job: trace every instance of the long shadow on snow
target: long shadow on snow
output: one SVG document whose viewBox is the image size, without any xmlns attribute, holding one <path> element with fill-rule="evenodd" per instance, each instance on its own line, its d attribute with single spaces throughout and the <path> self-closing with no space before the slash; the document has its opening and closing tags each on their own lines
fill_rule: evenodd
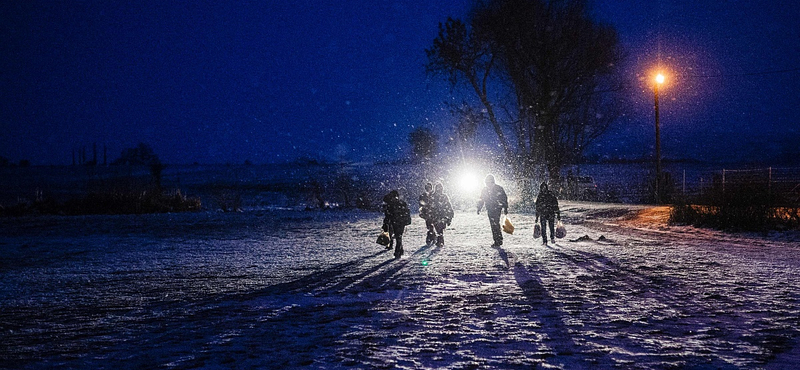
<svg viewBox="0 0 800 370">
<path fill-rule="evenodd" d="M 389 284 L 397 280 L 391 278 L 398 274 L 408 263 L 408 259 L 388 260 L 365 270 L 359 270 L 357 267 L 366 261 L 384 254 L 388 254 L 392 250 L 384 250 L 360 259 L 339 264 L 321 271 L 315 272 L 298 279 L 289 282 L 277 284 L 249 294 L 244 298 L 252 298 L 275 294 L 320 291 L 320 293 L 337 294 L 350 291 L 357 292 L 361 290 L 372 291 L 379 291 L 389 289 L 400 289 L 404 287 Z M 426 244 L 415 251 L 410 255 L 414 256 L 424 253 L 427 249 L 431 252 L 425 257 L 430 258 L 440 251 L 442 247 L 431 248 Z M 381 273 L 374 274 L 387 266 L 392 266 Z"/>
<path fill-rule="evenodd" d="M 344 335 L 373 314 L 372 309 L 382 299 L 380 295 L 362 297 L 354 293 L 386 291 L 395 288 L 398 273 L 407 265 L 408 260 L 388 260 L 367 268 L 360 267 L 376 257 L 387 254 L 386 250 L 359 259 L 339 264 L 289 282 L 274 285 L 257 291 L 240 294 L 221 294 L 187 302 L 162 303 L 157 310 L 181 313 L 176 315 L 147 318 L 127 325 L 133 337 L 122 346 L 108 349 L 107 360 L 93 364 L 91 360 L 77 360 L 82 368 L 112 362 L 114 358 L 123 357 L 127 365 L 135 367 L 153 367 L 168 363 L 177 363 L 179 367 L 202 367 L 214 364 L 243 363 L 258 358 L 257 365 L 269 368 L 300 368 L 315 365 L 323 367 L 345 361 L 335 352 Z M 130 352 L 139 353 L 136 357 L 130 358 Z M 189 351 L 191 360 L 183 361 Z M 215 342 L 219 345 L 208 345 Z"/>
<path fill-rule="evenodd" d="M 427 252 L 429 253 L 427 255 L 423 257 L 423 260 L 429 260 L 441 251 L 442 247 L 437 245 L 432 246 L 426 244 L 413 253 L 412 254 L 411 256 L 418 256 Z"/>
<path fill-rule="evenodd" d="M 501 258 L 506 264 L 510 269 L 512 267 L 509 260 L 508 255 L 508 253 L 504 248 L 500 247 L 501 248 L 497 248 L 499 254 Z"/>
<path fill-rule="evenodd" d="M 246 300 L 261 297 L 268 295 L 308 292 L 312 292 L 317 290 L 324 291 L 331 291 L 342 284 L 341 280 L 346 279 L 355 272 L 360 271 L 358 267 L 370 260 L 377 257 L 388 253 L 388 250 L 383 250 L 359 259 L 341 263 L 288 282 L 276 284 L 257 291 L 230 297 L 242 300 Z M 382 267 L 387 265 L 393 261 L 388 260 L 367 271 L 376 271 Z"/>
<path fill-rule="evenodd" d="M 569 356 L 580 352 L 579 348 L 572 337 L 569 328 L 564 324 L 565 318 L 562 314 L 558 303 L 543 284 L 540 276 L 544 273 L 538 268 L 533 266 L 527 267 L 520 263 L 516 263 L 512 268 L 509 264 L 508 253 L 502 246 L 498 251 L 501 257 L 512 270 L 516 281 L 530 305 L 532 314 L 541 322 L 542 332 L 546 334 L 545 343 L 551 347 L 553 352 L 542 357 L 545 358 L 555 356 Z"/>
<path fill-rule="evenodd" d="M 357 293 L 363 291 L 378 292 L 388 290 L 395 290 L 409 287 L 401 285 L 398 279 L 398 274 L 410 261 L 406 259 L 390 260 L 375 266 L 358 274 L 325 289 L 327 292 L 336 293 L 352 292 Z M 409 255 L 416 256 L 429 252 L 423 259 L 428 260 L 441 251 L 441 246 L 436 246 L 424 245 Z M 387 266 L 392 266 L 379 274 L 374 274 Z M 418 284 L 417 281 L 412 284 Z"/>
<path fill-rule="evenodd" d="M 785 330 L 775 335 L 778 324 L 770 324 L 771 320 L 755 320 L 748 324 L 744 323 L 741 303 L 724 294 L 710 294 L 701 286 L 695 286 L 671 275 L 669 267 L 644 261 L 629 263 L 615 261 L 601 254 L 566 248 L 557 245 L 547 247 L 556 258 L 568 262 L 580 285 L 561 292 L 568 315 L 580 320 L 589 328 L 607 335 L 590 339 L 603 346 L 624 347 L 615 357 L 645 365 L 664 366 L 664 361 L 687 364 L 713 364 L 724 368 L 730 365 L 719 358 L 723 355 L 738 357 L 746 362 L 754 360 L 761 363 L 786 350 L 786 338 L 796 336 L 797 330 Z M 732 349 L 743 342 L 760 347 L 758 353 L 739 353 Z M 693 268 L 702 268 L 702 262 L 687 261 L 691 266 L 681 266 L 690 275 Z M 632 339 L 644 335 L 651 339 L 644 341 Z M 674 314 L 667 314 L 662 307 L 668 307 Z M 690 342 L 694 344 L 693 349 L 685 345 Z M 746 334 L 737 334 L 742 329 Z"/>
<path fill-rule="evenodd" d="M 92 325 L 82 328 L 75 324 L 75 332 L 56 333 L 51 336 L 57 338 L 31 354 L 17 356 L 9 351 L 0 351 L 7 361 L 21 367 L 43 363 L 51 359 L 75 368 L 98 368 L 117 363 L 133 368 L 154 368 L 171 362 L 178 368 L 204 367 L 236 363 L 246 367 L 247 361 L 269 368 L 288 368 L 309 366 L 320 356 L 329 356 L 322 363 L 339 363 L 339 358 L 333 355 L 337 341 L 355 325 L 372 315 L 371 310 L 380 295 L 362 297 L 342 292 L 379 291 L 397 281 L 397 275 L 409 261 L 405 260 L 374 261 L 381 256 L 388 256 L 387 251 L 381 251 L 358 259 L 338 264 L 293 280 L 255 291 L 235 293 L 211 293 L 199 298 L 171 299 L 129 308 L 114 306 L 73 307 L 64 320 L 81 322 L 86 317 L 105 317 L 104 325 Z M 29 347 L 32 337 L 23 335 L 17 348 Z M 89 343 L 104 343 L 101 347 L 86 351 Z"/>
<path fill-rule="evenodd" d="M 348 292 L 358 293 L 364 291 L 378 292 L 388 290 L 401 289 L 404 287 L 398 285 L 395 278 L 400 271 L 407 265 L 408 261 L 404 260 L 395 261 L 389 260 L 363 272 L 340 282 L 326 289 L 326 291 L 332 294 L 338 294 Z M 392 266 L 378 274 L 375 273 L 387 266 Z"/>
<path fill-rule="evenodd" d="M 410 260 L 388 260 L 363 270 L 358 267 L 369 259 L 386 254 L 386 250 L 358 260 L 341 264 L 287 283 L 279 284 L 245 296 L 256 302 L 262 302 L 265 298 L 273 308 L 272 313 L 266 315 L 262 312 L 250 312 L 247 316 L 256 315 L 247 320 L 258 321 L 258 327 L 241 333 L 240 340 L 251 347 L 254 341 L 262 353 L 269 354 L 270 365 L 282 368 L 304 367 L 313 365 L 325 367 L 331 364 L 358 365 L 347 363 L 349 356 L 341 357 L 337 350 L 348 333 L 365 319 L 375 314 L 372 310 L 384 297 L 371 295 L 361 298 L 359 293 L 369 292 L 376 293 L 405 288 L 398 281 L 400 272 Z M 366 350 L 381 345 L 362 338 Z M 246 327 L 247 323 L 238 318 L 234 325 L 239 328 Z M 313 296 L 307 295 L 313 291 Z"/>
</svg>

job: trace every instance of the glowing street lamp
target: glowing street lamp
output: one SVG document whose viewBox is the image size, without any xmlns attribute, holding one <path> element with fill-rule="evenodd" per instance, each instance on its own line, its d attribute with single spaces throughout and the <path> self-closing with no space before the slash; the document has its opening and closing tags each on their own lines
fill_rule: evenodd
<svg viewBox="0 0 800 370">
<path fill-rule="evenodd" d="M 659 110 L 659 85 L 663 84 L 665 80 L 665 76 L 659 72 L 655 78 L 654 90 L 655 102 L 655 125 L 656 147 L 655 145 L 656 153 L 656 172 L 655 195 L 655 200 L 657 204 L 661 204 L 661 183 L 662 179 L 660 137 Z"/>
</svg>

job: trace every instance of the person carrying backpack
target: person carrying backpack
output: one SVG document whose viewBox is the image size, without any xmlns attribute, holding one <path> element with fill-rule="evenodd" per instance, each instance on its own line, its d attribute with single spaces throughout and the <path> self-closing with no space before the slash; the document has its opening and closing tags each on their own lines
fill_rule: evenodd
<svg viewBox="0 0 800 370">
<path fill-rule="evenodd" d="M 390 239 L 389 250 L 394 242 L 394 254 L 395 258 L 400 258 L 403 254 L 402 237 L 405 227 L 411 224 L 411 219 L 409 207 L 405 201 L 401 199 L 398 190 L 392 190 L 383 197 L 383 201 L 384 219 L 382 229 L 389 233 Z"/>
<path fill-rule="evenodd" d="M 444 192 L 442 183 L 437 183 L 431 198 L 432 205 L 430 217 L 434 226 L 436 235 L 436 245 L 441 248 L 444 244 L 444 231 L 446 227 L 450 225 L 454 216 L 454 212 L 448 196 Z"/>
<path fill-rule="evenodd" d="M 432 197 L 434 189 L 433 184 L 429 182 L 427 182 L 424 187 L 424 191 L 419 197 L 419 216 L 425 220 L 427 232 L 426 239 L 426 245 L 430 246 L 436 241 L 437 233 L 434 226 L 433 217 L 431 217 L 431 210 L 433 206 L 433 202 Z"/>
<path fill-rule="evenodd" d="M 551 242 L 555 244 L 555 219 L 560 220 L 560 211 L 557 198 L 554 193 L 549 190 L 547 185 L 544 181 L 540 187 L 540 191 L 535 202 L 535 207 L 536 211 L 535 222 L 539 221 L 541 216 L 541 232 L 543 240 L 543 245 L 547 245 L 547 236 L 546 225 L 549 223 Z"/>
</svg>

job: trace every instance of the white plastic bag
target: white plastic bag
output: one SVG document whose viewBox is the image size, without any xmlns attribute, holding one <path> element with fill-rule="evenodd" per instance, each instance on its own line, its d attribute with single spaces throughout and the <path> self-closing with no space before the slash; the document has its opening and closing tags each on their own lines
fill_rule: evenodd
<svg viewBox="0 0 800 370">
<path fill-rule="evenodd" d="M 564 238 L 566 235 L 566 231 L 565 227 L 561 221 L 559 220 L 557 223 L 555 234 L 556 238 Z"/>
</svg>

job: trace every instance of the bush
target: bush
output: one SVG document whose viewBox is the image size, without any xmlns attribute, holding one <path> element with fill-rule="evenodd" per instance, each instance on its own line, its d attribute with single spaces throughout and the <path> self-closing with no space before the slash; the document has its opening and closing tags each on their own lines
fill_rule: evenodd
<svg viewBox="0 0 800 370">
<path fill-rule="evenodd" d="M 88 214 L 133 214 L 183 212 L 199 211 L 202 207 L 199 198 L 187 197 L 178 190 L 166 192 L 155 189 L 143 190 L 129 190 L 115 189 L 104 191 L 93 191 L 82 197 L 70 199 L 63 203 L 58 203 L 52 198 L 46 198 L 32 202 L 20 202 L 12 206 L 0 209 L 0 215 L 11 216 L 17 216 L 37 214 L 83 215 Z"/>
<path fill-rule="evenodd" d="M 121 191 L 93 192 L 82 198 L 72 200 L 65 203 L 64 213 L 69 214 L 138 214 L 198 211 L 202 208 L 199 198 L 191 198 L 184 196 L 178 189 L 167 193 L 156 189 L 137 191 Z"/>
<path fill-rule="evenodd" d="M 737 231 L 753 231 L 782 230 L 794 228 L 800 228 L 800 207 L 778 207 L 772 206 L 767 189 L 755 187 L 732 187 L 726 191 L 717 186 L 701 198 L 696 199 L 692 202 L 681 200 L 673 205 L 670 216 L 670 223 L 689 224 L 701 227 L 710 227 L 724 230 Z"/>
<path fill-rule="evenodd" d="M 224 212 L 240 212 L 242 209 L 242 205 L 241 192 L 231 189 L 222 189 L 214 193 L 214 199 L 218 208 Z"/>
<path fill-rule="evenodd" d="M 148 145 L 140 142 L 136 147 L 125 149 L 121 154 L 119 158 L 111 162 L 112 165 L 150 165 L 156 163 L 161 163 L 158 157 L 154 152 L 152 148 Z"/>
</svg>

